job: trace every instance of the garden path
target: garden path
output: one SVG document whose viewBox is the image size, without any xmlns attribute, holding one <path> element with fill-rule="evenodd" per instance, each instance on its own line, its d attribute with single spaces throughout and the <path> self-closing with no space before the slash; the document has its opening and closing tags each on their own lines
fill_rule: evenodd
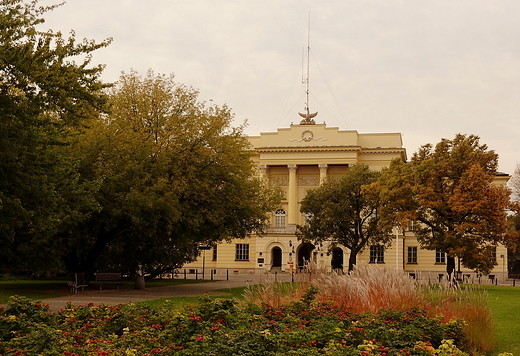
<svg viewBox="0 0 520 356">
<path fill-rule="evenodd" d="M 92 302 L 95 305 L 115 305 L 173 297 L 196 297 L 214 294 L 216 290 L 246 286 L 260 283 L 266 280 L 266 275 L 230 275 L 228 280 L 209 281 L 205 283 L 187 284 L 147 288 L 138 290 L 116 289 L 112 286 L 108 289 L 101 290 L 95 290 L 89 289 L 77 294 L 71 294 L 66 296 L 44 299 L 41 302 L 49 305 L 51 311 L 55 312 L 64 308 L 70 302 L 75 305 L 87 305 Z M 291 280 L 291 275 L 287 273 L 277 274 L 277 280 L 287 282 Z"/>
</svg>

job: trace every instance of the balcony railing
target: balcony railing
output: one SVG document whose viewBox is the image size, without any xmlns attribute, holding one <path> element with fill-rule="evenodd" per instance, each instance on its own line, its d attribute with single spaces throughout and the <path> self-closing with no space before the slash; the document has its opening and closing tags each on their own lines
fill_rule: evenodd
<svg viewBox="0 0 520 356">
<path fill-rule="evenodd" d="M 267 229 L 267 233 L 270 234 L 289 234 L 294 235 L 296 232 L 296 225 L 289 225 L 285 227 L 270 227 Z"/>
</svg>

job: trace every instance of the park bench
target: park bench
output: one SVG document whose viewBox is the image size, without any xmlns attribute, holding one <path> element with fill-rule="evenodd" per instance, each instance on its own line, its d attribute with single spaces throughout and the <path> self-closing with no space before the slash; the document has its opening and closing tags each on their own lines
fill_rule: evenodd
<svg viewBox="0 0 520 356">
<path fill-rule="evenodd" d="M 103 282 L 103 283 L 99 285 L 101 291 L 103 285 L 112 284 L 117 286 L 117 290 L 122 283 L 123 282 L 122 275 L 121 273 L 104 273 L 106 272 L 100 273 L 99 272 L 95 274 L 96 278 L 96 282 Z"/>
<path fill-rule="evenodd" d="M 69 280 L 68 285 L 71 289 L 71 293 L 76 294 L 78 294 L 78 290 L 80 287 L 82 291 L 84 291 L 84 287 L 88 287 L 88 282 L 85 277 L 85 273 L 72 273 L 70 274 L 69 275 Z"/>
</svg>

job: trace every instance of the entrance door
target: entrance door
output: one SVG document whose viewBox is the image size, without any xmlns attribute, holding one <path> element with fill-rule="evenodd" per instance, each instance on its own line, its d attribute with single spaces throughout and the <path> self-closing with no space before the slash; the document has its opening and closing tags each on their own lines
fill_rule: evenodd
<svg viewBox="0 0 520 356">
<path fill-rule="evenodd" d="M 331 265 L 332 269 L 342 273 L 343 270 L 343 259 L 344 257 L 343 250 L 339 248 L 335 248 L 332 252 L 332 256 Z"/>
<path fill-rule="evenodd" d="M 311 262 L 311 254 L 314 249 L 314 245 L 313 245 L 309 243 L 304 243 L 299 247 L 298 252 L 298 270 L 301 271 L 307 266 L 307 264 Z"/>
<path fill-rule="evenodd" d="M 282 265 L 282 251 L 280 247 L 274 247 L 272 250 L 272 267 L 281 267 Z"/>
</svg>

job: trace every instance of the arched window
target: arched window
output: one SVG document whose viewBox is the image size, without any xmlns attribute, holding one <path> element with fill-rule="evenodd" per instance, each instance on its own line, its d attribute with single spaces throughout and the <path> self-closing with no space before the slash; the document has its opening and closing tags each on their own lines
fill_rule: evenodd
<svg viewBox="0 0 520 356">
<path fill-rule="evenodd" d="M 286 214 L 285 210 L 281 209 L 280 209 L 275 212 L 275 227 L 285 227 L 286 225 Z"/>
</svg>

